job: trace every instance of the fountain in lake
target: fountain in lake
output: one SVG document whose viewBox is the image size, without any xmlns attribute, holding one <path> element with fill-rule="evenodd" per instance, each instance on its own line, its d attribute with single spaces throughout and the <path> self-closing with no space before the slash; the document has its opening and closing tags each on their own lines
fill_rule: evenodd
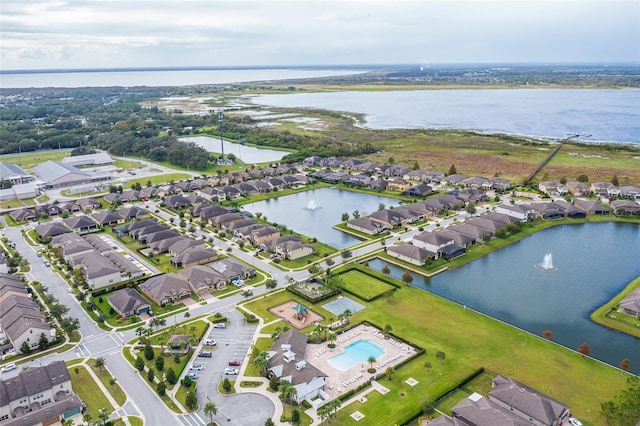
<svg viewBox="0 0 640 426">
<path fill-rule="evenodd" d="M 314 200 L 311 200 L 308 204 L 306 208 L 308 210 L 314 211 L 315 210 L 319 207 L 316 205 Z"/>
<path fill-rule="evenodd" d="M 547 253 L 544 257 L 542 263 L 535 266 L 539 269 L 545 271 L 554 271 L 558 268 L 555 268 L 553 265 L 552 253 Z"/>
</svg>

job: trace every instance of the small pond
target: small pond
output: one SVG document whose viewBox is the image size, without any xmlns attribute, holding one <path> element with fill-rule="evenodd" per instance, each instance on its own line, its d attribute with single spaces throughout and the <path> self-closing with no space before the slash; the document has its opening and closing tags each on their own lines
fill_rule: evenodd
<svg viewBox="0 0 640 426">
<path fill-rule="evenodd" d="M 399 205 L 399 200 L 391 198 L 333 188 L 320 188 L 281 197 L 244 205 L 244 209 L 252 213 L 261 212 L 269 221 L 284 225 L 298 233 L 315 238 L 324 243 L 336 248 L 341 249 L 360 242 L 357 238 L 335 229 L 331 227 L 341 222 L 342 213 L 348 213 L 351 219 L 353 211 L 358 210 L 362 218 L 363 217 L 377 210 L 381 202 L 387 207 Z"/>
<path fill-rule="evenodd" d="M 268 162 L 275 162 L 279 161 L 291 152 L 259 148 L 240 144 L 224 140 L 224 145 L 225 159 L 228 154 L 233 153 L 237 158 L 241 159 L 244 163 L 253 164 Z M 207 136 L 194 136 L 190 137 L 179 138 L 182 141 L 193 142 L 210 152 L 221 153 L 221 146 L 220 139 Z"/>
<path fill-rule="evenodd" d="M 591 356 L 617 367 L 623 358 L 629 358 L 632 372 L 640 373 L 640 339 L 607 328 L 590 321 L 590 314 L 617 294 L 632 280 L 640 275 L 640 225 L 607 222 L 576 225 L 565 225 L 547 229 L 457 269 L 444 272 L 429 279 L 415 274 L 412 285 L 479 311 L 540 336 L 543 330 L 552 330 L 554 341 L 575 350 L 584 341 L 592 347 Z M 548 253 L 552 254 L 553 270 L 545 271 L 540 267 Z M 387 263 L 383 259 L 369 261 L 370 267 L 380 271 Z M 400 280 L 405 269 L 389 265 L 392 275 Z"/>
</svg>

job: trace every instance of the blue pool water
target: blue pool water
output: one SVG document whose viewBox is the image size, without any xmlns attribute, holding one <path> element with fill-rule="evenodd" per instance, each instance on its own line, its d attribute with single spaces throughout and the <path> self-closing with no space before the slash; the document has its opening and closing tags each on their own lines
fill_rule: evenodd
<svg viewBox="0 0 640 426">
<path fill-rule="evenodd" d="M 340 370 L 344 371 L 350 368 L 357 363 L 363 363 L 367 369 L 369 366 L 368 360 L 372 355 L 376 358 L 385 353 L 383 347 L 376 343 L 369 340 L 359 340 L 343 348 L 344 352 L 328 359 L 329 363 L 334 367 Z"/>
</svg>

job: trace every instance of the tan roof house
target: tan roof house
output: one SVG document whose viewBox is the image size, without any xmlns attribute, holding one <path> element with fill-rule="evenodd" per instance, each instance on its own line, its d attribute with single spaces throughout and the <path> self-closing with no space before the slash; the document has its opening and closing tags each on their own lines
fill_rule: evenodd
<svg viewBox="0 0 640 426">
<path fill-rule="evenodd" d="M 139 286 L 140 290 L 157 304 L 161 306 L 174 301 L 190 297 L 192 291 L 188 281 L 184 278 L 173 273 L 157 276 L 156 276 L 149 279 Z"/>
</svg>

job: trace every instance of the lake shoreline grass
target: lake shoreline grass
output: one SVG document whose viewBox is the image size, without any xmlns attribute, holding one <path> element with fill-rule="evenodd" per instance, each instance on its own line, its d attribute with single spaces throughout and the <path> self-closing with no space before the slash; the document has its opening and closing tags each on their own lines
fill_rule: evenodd
<svg viewBox="0 0 640 426">
<path fill-rule="evenodd" d="M 633 324 L 640 324 L 640 320 L 616 311 L 615 309 L 619 304 L 622 299 L 636 289 L 640 288 L 640 276 L 633 280 L 620 292 L 609 301 L 594 311 L 590 316 L 591 320 L 610 329 L 616 330 L 633 336 L 640 339 L 640 326 Z"/>
</svg>

